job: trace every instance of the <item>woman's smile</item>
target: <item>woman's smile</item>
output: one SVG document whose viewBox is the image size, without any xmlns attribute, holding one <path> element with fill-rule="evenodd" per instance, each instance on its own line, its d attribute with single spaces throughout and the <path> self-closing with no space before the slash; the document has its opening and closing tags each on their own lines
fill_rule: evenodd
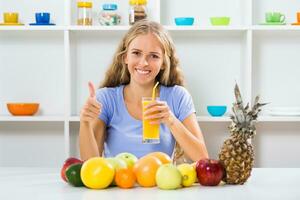
<svg viewBox="0 0 300 200">
<path fill-rule="evenodd" d="M 151 70 L 142 69 L 136 68 L 135 70 L 138 74 L 143 76 L 148 75 L 151 73 Z"/>
</svg>

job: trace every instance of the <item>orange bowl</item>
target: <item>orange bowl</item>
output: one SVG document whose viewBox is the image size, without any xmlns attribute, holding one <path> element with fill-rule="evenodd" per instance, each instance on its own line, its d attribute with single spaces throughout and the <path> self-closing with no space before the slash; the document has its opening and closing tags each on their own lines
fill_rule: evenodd
<svg viewBox="0 0 300 200">
<path fill-rule="evenodd" d="M 29 115 L 33 115 L 37 112 L 39 107 L 39 103 L 7 103 L 7 107 L 9 112 L 13 115 L 18 116 Z"/>
</svg>

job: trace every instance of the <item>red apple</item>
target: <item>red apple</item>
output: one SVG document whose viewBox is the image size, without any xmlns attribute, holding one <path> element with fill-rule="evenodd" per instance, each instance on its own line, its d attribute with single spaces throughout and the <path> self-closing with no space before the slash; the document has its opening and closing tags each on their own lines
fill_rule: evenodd
<svg viewBox="0 0 300 200">
<path fill-rule="evenodd" d="M 219 184 L 223 177 L 225 172 L 224 169 L 223 165 L 219 162 L 221 161 L 210 159 L 201 159 L 203 160 L 199 160 L 196 164 L 196 169 L 198 180 L 201 185 L 208 186 L 215 186 Z"/>
<path fill-rule="evenodd" d="M 66 160 L 65 161 L 62 168 L 61 169 L 61 178 L 66 182 L 68 182 L 66 178 L 66 173 L 65 175 L 66 170 L 71 164 L 78 163 L 82 163 L 84 162 L 76 158 L 72 157 L 71 157 Z"/>
</svg>

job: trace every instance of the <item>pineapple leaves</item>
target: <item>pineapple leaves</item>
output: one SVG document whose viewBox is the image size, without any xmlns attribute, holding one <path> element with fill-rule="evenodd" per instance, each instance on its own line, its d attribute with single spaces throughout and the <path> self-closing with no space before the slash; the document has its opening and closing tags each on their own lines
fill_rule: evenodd
<svg viewBox="0 0 300 200">
<path fill-rule="evenodd" d="M 230 117 L 232 121 L 232 123 L 229 128 L 230 128 L 232 133 L 240 133 L 244 135 L 245 134 L 251 137 L 255 134 L 256 130 L 254 124 L 254 122 L 257 118 L 262 106 L 266 105 L 268 103 L 259 103 L 259 96 L 256 96 L 252 108 L 250 108 L 249 102 L 244 108 L 242 98 L 240 90 L 236 82 L 235 86 L 234 91 L 236 102 L 233 103 L 232 110 L 233 114 Z"/>
</svg>

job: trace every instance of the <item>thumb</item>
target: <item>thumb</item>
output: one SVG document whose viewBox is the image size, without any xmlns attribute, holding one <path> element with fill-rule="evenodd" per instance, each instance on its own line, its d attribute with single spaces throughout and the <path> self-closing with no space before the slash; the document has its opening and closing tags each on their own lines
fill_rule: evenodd
<svg viewBox="0 0 300 200">
<path fill-rule="evenodd" d="M 95 97 L 95 88 L 92 82 L 90 80 L 88 83 L 90 97 L 93 98 Z"/>
</svg>

